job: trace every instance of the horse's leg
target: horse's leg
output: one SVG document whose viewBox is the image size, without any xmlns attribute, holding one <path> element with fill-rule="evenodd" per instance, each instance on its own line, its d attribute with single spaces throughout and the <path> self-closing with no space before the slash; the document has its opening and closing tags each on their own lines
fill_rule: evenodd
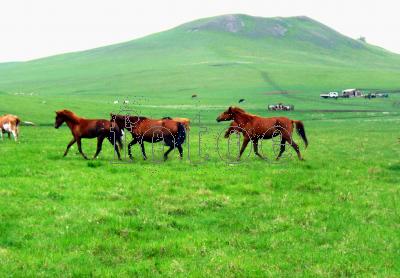
<svg viewBox="0 0 400 278">
<path fill-rule="evenodd" d="M 76 140 L 77 139 L 73 138 L 68 145 L 64 153 L 64 158 L 66 156 L 70 148 L 76 141 Z"/>
<path fill-rule="evenodd" d="M 290 144 L 296 152 L 298 156 L 299 160 L 303 160 L 303 159 L 299 150 L 299 147 L 294 141 L 291 137 L 292 136 L 286 135 L 290 137 L 287 138 L 283 137 L 283 139 L 284 139 L 290 143 Z"/>
<path fill-rule="evenodd" d="M 183 150 L 182 145 L 178 145 L 177 147 L 180 155 L 180 159 L 184 158 L 183 157 Z"/>
<path fill-rule="evenodd" d="M 265 158 L 259 153 L 258 148 L 258 139 L 254 139 L 256 140 L 253 140 L 253 145 L 255 154 L 259 157 L 263 159 Z"/>
<path fill-rule="evenodd" d="M 133 160 L 132 152 L 131 151 L 131 147 L 135 144 L 137 143 L 137 139 L 134 137 L 132 141 L 128 144 L 128 154 L 131 160 Z"/>
<path fill-rule="evenodd" d="M 171 147 L 165 152 L 164 156 L 164 160 L 165 162 L 168 158 L 168 154 L 175 148 L 173 144 L 169 146 Z"/>
<path fill-rule="evenodd" d="M 292 140 L 291 142 L 291 146 L 293 147 L 296 152 L 298 156 L 299 160 L 303 160 L 303 159 L 299 150 L 299 146 Z"/>
<path fill-rule="evenodd" d="M 147 160 L 146 152 L 145 151 L 144 143 L 142 140 L 140 144 L 143 157 L 144 160 Z"/>
<path fill-rule="evenodd" d="M 282 138 L 280 145 L 280 151 L 277 157 L 276 156 L 276 160 L 279 160 L 285 150 L 286 146 L 286 140 Z"/>
<path fill-rule="evenodd" d="M 250 138 L 246 136 L 245 136 L 241 147 L 239 155 L 238 160 L 240 159 L 242 155 L 250 140 Z"/>
<path fill-rule="evenodd" d="M 79 138 L 76 138 L 77 146 L 78 144 L 78 149 L 81 154 L 84 158 L 85 159 L 87 160 L 88 159 L 86 155 L 83 153 L 81 145 L 81 138 L 77 137 Z"/>
<path fill-rule="evenodd" d="M 109 142 L 113 145 L 114 149 L 114 150 L 117 154 L 119 160 L 121 160 L 120 151 L 119 153 L 118 145 L 114 143 L 118 143 L 119 142 L 114 142 L 113 138 L 108 137 Z"/>
<path fill-rule="evenodd" d="M 94 159 L 96 159 L 102 148 L 102 145 L 104 138 L 103 136 L 99 136 L 97 139 L 97 149 L 95 154 L 93 158 Z"/>
</svg>

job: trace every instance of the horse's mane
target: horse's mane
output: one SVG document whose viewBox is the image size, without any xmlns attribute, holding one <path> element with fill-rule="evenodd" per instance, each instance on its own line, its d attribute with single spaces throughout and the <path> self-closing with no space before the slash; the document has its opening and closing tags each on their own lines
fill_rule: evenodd
<svg viewBox="0 0 400 278">
<path fill-rule="evenodd" d="M 256 115 L 246 112 L 245 110 L 239 107 L 233 106 L 231 106 L 230 109 L 233 113 L 240 114 L 248 117 L 252 117 L 256 116 Z"/>
<path fill-rule="evenodd" d="M 233 112 L 235 112 L 248 115 L 251 116 L 257 116 L 255 115 L 250 113 L 245 111 L 245 110 L 239 107 L 233 106 L 230 107 Z"/>
<path fill-rule="evenodd" d="M 147 117 L 141 116 L 134 116 L 127 114 L 128 115 L 115 114 L 111 113 L 111 121 L 123 121 L 122 123 L 120 122 L 119 124 L 123 124 L 123 127 L 125 127 L 125 123 L 128 122 L 132 125 L 133 124 L 137 124 L 142 121 L 147 119 Z M 118 122 L 116 123 L 118 124 Z"/>
<path fill-rule="evenodd" d="M 246 113 L 248 114 L 246 111 L 239 107 L 235 106 L 231 106 L 230 109 L 235 112 Z"/>
<path fill-rule="evenodd" d="M 69 110 L 65 109 L 62 110 L 56 111 L 57 115 L 61 115 L 71 120 L 76 122 L 79 118 L 75 113 Z"/>
<path fill-rule="evenodd" d="M 135 116 L 137 115 L 133 116 L 128 114 L 127 115 L 115 114 L 111 114 L 113 113 L 110 114 L 112 118 L 114 118 L 125 119 L 126 117 L 131 118 L 137 118 L 141 120 L 147 119 L 147 117 L 143 116 Z"/>
</svg>

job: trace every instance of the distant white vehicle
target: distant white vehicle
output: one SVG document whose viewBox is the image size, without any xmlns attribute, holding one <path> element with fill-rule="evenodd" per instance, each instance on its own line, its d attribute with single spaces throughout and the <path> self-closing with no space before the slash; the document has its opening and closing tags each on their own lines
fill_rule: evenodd
<svg viewBox="0 0 400 278">
<path fill-rule="evenodd" d="M 337 92 L 328 92 L 330 93 L 320 94 L 320 97 L 325 98 L 337 98 L 339 97 L 339 93 Z"/>
</svg>

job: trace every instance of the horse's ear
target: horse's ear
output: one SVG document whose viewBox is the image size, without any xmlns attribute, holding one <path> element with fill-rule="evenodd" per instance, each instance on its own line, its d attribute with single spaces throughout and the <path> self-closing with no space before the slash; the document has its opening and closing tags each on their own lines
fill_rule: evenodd
<svg viewBox="0 0 400 278">
<path fill-rule="evenodd" d="M 232 107 L 231 105 L 228 109 L 228 112 L 231 113 L 232 111 Z"/>
</svg>

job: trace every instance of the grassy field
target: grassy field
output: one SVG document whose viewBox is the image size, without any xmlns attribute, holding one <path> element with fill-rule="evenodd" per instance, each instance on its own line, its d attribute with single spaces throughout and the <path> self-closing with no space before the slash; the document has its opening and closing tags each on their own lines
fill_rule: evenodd
<svg viewBox="0 0 400 278">
<path fill-rule="evenodd" d="M 215 147 L 218 135 L 228 124 L 214 124 L 214 119 L 218 113 L 217 109 L 203 112 L 204 124 L 209 127 L 209 133 L 202 138 L 202 155 L 210 155 L 207 162 L 197 156 L 197 127 L 192 128 L 190 140 L 192 158 L 179 161 L 176 151 L 166 163 L 143 161 L 135 147 L 135 162 L 126 164 L 113 164 L 112 145 L 105 144 L 99 160 L 85 162 L 74 147 L 66 159 L 61 156 L 71 135 L 66 127 L 56 131 L 51 125 L 53 118 L 43 118 L 42 126 L 21 128 L 21 141 L 17 143 L 7 141 L 1 142 L 0 178 L 0 271 L 3 275 L 30 276 L 81 276 L 85 275 L 114 276 L 173 276 L 326 275 L 338 276 L 361 275 L 397 276 L 400 272 L 399 257 L 399 219 L 400 149 L 397 139 L 400 119 L 397 113 L 289 113 L 290 117 L 304 120 L 310 145 L 304 153 L 305 161 L 301 162 L 288 154 L 282 163 L 276 164 L 246 155 L 240 165 L 228 164 L 221 160 Z M 85 140 L 84 151 L 93 156 L 96 142 Z M 264 141 L 263 148 L 268 156 L 272 156 L 270 141 Z M 179 110 L 180 115 L 185 115 L 186 110 Z"/>
<path fill-rule="evenodd" d="M 400 88 L 398 56 L 370 46 L 362 50 L 312 46 L 302 40 L 299 46 L 289 48 L 297 29 L 272 45 L 257 40 L 213 32 L 200 33 L 192 45 L 178 30 L 193 28 L 193 23 L 134 42 L 85 52 L 59 56 L 32 62 L 0 65 L 0 113 L 17 113 L 23 120 L 37 123 L 34 127 L 21 126 L 20 142 L 0 141 L 0 276 L 31 277 L 134 276 L 143 277 L 166 276 L 170 277 L 329 276 L 369 276 L 396 277 L 400 275 L 400 159 L 399 127 L 400 121 L 400 94 L 392 94 L 386 99 L 351 99 L 323 100 L 318 96 L 321 91 L 352 87 L 394 89 Z M 189 117 L 193 122 L 183 161 L 175 151 L 166 163 L 159 163 L 161 145 L 157 145 L 154 160 L 143 161 L 136 145 L 133 163 L 116 164 L 111 145 L 105 142 L 99 159 L 84 161 L 74 145 L 66 159 L 62 155 L 71 136 L 67 126 L 54 130 L 54 110 L 68 108 L 85 117 L 109 118 L 109 113 L 129 108 L 134 113 L 153 117 L 174 116 Z M 282 115 L 303 121 L 310 144 L 306 150 L 297 135 L 305 161 L 298 161 L 290 150 L 280 163 L 274 163 L 273 141 L 263 141 L 263 150 L 269 161 L 256 158 L 249 147 L 240 164 L 228 163 L 220 158 L 226 153 L 227 140 L 218 137 L 229 124 L 215 122 L 216 116 L 241 98 L 247 99 L 241 106 L 249 112 L 265 116 Z M 279 102 L 296 105 L 294 112 L 268 112 L 265 106 Z M 321 31 L 322 26 L 290 18 L 285 24 Z M 90 156 L 95 152 L 95 140 L 83 140 L 83 151 Z M 126 99 L 131 102 L 126 108 L 112 103 Z M 338 36 L 339 45 L 354 43 Z M 208 128 L 199 143 L 198 132 Z M 179 48 L 172 48 L 172 41 L 180 40 Z M 246 26 L 258 25 L 246 17 Z M 190 98 L 193 93 L 199 94 L 197 99 Z M 151 146 L 146 144 L 147 152 L 151 154 Z M 155 43 L 165 46 L 160 50 Z M 195 120 L 200 115 L 200 124 Z"/>
</svg>

